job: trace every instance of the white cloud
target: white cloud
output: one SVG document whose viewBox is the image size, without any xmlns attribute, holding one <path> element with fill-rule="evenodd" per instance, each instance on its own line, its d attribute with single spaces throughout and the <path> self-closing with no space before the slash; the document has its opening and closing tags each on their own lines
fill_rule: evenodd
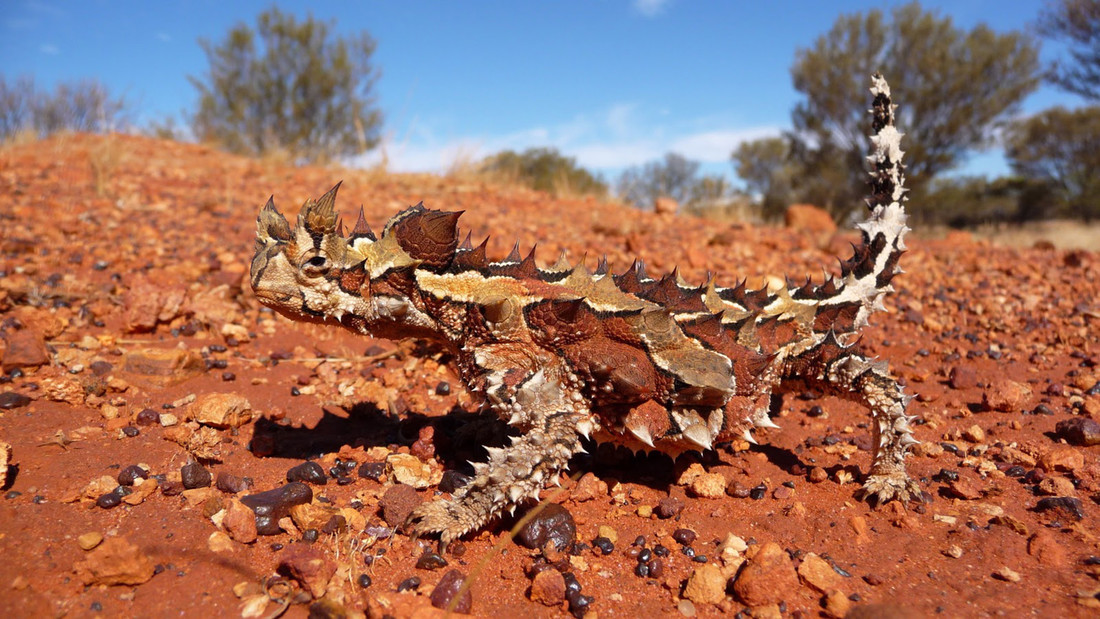
<svg viewBox="0 0 1100 619">
<path fill-rule="evenodd" d="M 654 17 L 662 13 L 666 8 L 670 4 L 671 0 L 634 0 L 633 6 L 636 11 L 647 17 Z"/>
<path fill-rule="evenodd" d="M 42 44 L 39 48 L 40 52 L 49 55 L 56 55 L 60 54 L 60 49 L 56 45 L 50 44 Z"/>
<path fill-rule="evenodd" d="M 440 137 L 430 124 L 414 120 L 402 136 L 387 135 L 380 149 L 354 160 L 352 165 L 373 165 L 385 160 L 387 167 L 394 171 L 444 172 L 457 165 L 475 161 L 505 149 L 520 151 L 533 147 L 554 147 L 565 155 L 575 158 L 580 166 L 613 175 L 625 168 L 643 164 L 672 151 L 711 167 L 728 165 L 731 152 L 742 142 L 780 133 L 780 128 L 771 126 L 755 127 L 738 126 L 728 120 L 712 117 L 676 122 L 659 110 L 649 111 L 636 103 L 620 102 L 594 112 L 579 114 L 572 119 L 555 125 L 531 127 L 499 135 L 476 135 Z"/>
</svg>

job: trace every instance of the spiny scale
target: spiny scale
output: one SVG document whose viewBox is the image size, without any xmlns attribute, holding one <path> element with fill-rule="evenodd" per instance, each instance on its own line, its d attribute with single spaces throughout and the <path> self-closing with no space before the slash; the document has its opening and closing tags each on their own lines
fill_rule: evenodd
<svg viewBox="0 0 1100 619">
<path fill-rule="evenodd" d="M 752 427 L 776 428 L 767 415 L 772 396 L 809 383 L 825 391 L 853 394 L 871 410 L 877 448 L 865 491 L 873 500 L 910 499 L 921 492 L 904 471 L 905 448 L 913 442 L 905 413 L 908 400 L 886 368 L 861 356 L 853 344 L 871 312 L 880 310 L 904 248 L 903 174 L 888 85 L 876 75 L 873 86 L 870 218 L 859 226 L 863 240 L 841 264 L 842 275 L 815 286 L 810 281 L 778 290 L 750 290 L 743 279 L 730 289 L 717 286 L 712 276 L 698 286 L 684 282 L 677 271 L 651 278 L 640 259 L 620 274 L 611 274 L 605 258 L 590 272 L 583 260 L 570 266 L 563 255 L 552 267 L 539 268 L 533 247 L 524 258 L 517 243 L 501 262 L 488 260 L 485 241 L 474 247 L 468 234 L 460 244 L 457 212 L 435 211 L 418 204 L 395 215 L 376 237 L 361 212 L 348 236 L 333 209 L 339 184 L 319 199 L 305 203 L 293 230 L 270 200 L 258 217 L 257 250 L 252 263 L 252 284 L 259 300 L 291 318 L 335 322 L 354 331 L 386 337 L 432 337 L 451 349 L 456 371 L 472 393 L 484 395 L 485 404 L 520 432 L 508 449 L 489 449 L 489 463 L 475 466 L 477 477 L 447 501 L 426 504 L 415 512 L 415 530 L 452 539 L 480 527 L 503 510 L 538 494 L 544 479 L 555 480 L 572 455 L 582 451 L 580 436 L 673 454 L 709 449 L 717 443 L 742 439 L 754 443 Z"/>
</svg>

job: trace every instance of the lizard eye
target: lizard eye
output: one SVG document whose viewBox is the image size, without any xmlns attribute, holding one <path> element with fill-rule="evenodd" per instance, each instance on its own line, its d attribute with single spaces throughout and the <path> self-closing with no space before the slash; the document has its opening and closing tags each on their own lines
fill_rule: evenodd
<svg viewBox="0 0 1100 619">
<path fill-rule="evenodd" d="M 313 276 L 317 276 L 322 275 L 328 271 L 330 267 L 330 264 L 327 258 L 321 255 L 317 255 L 308 260 L 302 265 L 301 270 L 308 275 Z"/>
</svg>

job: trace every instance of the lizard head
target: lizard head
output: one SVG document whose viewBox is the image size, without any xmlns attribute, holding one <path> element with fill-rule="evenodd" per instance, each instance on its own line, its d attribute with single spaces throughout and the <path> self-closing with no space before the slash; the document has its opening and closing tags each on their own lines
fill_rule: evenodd
<svg viewBox="0 0 1100 619">
<path fill-rule="evenodd" d="M 457 212 L 429 211 L 419 204 L 403 211 L 390 220 L 377 238 L 365 220 L 362 207 L 355 227 L 347 234 L 334 209 L 339 183 L 319 198 L 304 203 L 293 229 L 270 198 L 257 217 L 256 249 L 251 266 L 251 283 L 258 300 L 291 319 L 321 322 L 331 319 L 363 332 L 397 324 L 430 328 L 429 319 L 415 308 L 408 298 L 417 268 L 442 269 L 450 263 L 457 247 Z"/>
</svg>

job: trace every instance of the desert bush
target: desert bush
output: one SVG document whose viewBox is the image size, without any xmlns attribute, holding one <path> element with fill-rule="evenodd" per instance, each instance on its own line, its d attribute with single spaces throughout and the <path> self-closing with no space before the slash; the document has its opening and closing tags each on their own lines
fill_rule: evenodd
<svg viewBox="0 0 1100 619">
<path fill-rule="evenodd" d="M 290 152 L 299 163 L 320 162 L 362 153 L 379 144 L 382 116 L 375 103 L 374 90 L 377 72 L 371 58 L 377 44 L 366 31 L 350 36 L 335 36 L 333 24 L 308 17 L 302 21 L 273 7 L 258 16 L 255 28 L 241 22 L 219 44 L 200 40 L 211 67 L 203 78 L 188 77 L 199 93 L 198 107 L 190 121 L 196 138 L 217 143 L 232 152 L 257 156 L 276 151 Z"/>
<path fill-rule="evenodd" d="M 121 130 L 127 127 L 132 113 L 130 106 L 123 98 L 112 95 L 104 84 L 92 78 L 59 83 L 50 91 L 39 89 L 32 76 L 22 76 L 11 81 L 0 75 L 0 140 L 6 141 L 21 133 L 30 132 L 39 138 L 62 131 L 101 133 Z"/>
<path fill-rule="evenodd" d="M 530 148 L 522 152 L 507 150 L 490 156 L 481 161 L 477 167 L 479 172 L 502 181 L 521 184 L 536 190 L 545 191 L 556 196 L 592 195 L 603 196 L 607 194 L 608 186 L 603 180 L 577 164 L 575 158 L 565 156 L 553 148 L 544 147 L 540 148 Z"/>
</svg>

